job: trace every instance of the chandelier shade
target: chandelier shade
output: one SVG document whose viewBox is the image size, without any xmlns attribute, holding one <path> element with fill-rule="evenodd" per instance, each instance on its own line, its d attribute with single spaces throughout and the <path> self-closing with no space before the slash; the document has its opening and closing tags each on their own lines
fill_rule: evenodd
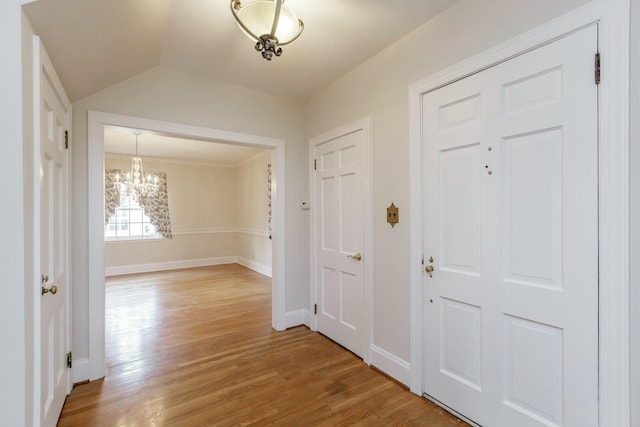
<svg viewBox="0 0 640 427">
<path fill-rule="evenodd" d="M 240 28 L 248 38 L 256 42 L 255 49 L 261 52 L 263 57 L 268 60 L 272 59 L 273 55 L 278 56 L 282 55 L 282 46 L 289 44 L 298 38 L 304 29 L 304 24 L 294 13 L 283 4 L 285 0 L 255 0 L 243 6 L 239 0 L 230 0 L 231 11 Z"/>
</svg>

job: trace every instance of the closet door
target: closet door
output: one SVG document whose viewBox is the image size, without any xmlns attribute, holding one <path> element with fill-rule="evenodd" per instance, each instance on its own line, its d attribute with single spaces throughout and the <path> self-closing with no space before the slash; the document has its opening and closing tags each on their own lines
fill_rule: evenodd
<svg viewBox="0 0 640 427">
<path fill-rule="evenodd" d="M 593 77 L 593 60 L 597 45 L 597 29 L 595 25 L 424 96 L 424 244 L 425 266 L 424 280 L 425 292 L 425 393 L 479 424 L 495 426 L 597 425 L 597 402 L 598 212 L 597 89 Z"/>
</svg>

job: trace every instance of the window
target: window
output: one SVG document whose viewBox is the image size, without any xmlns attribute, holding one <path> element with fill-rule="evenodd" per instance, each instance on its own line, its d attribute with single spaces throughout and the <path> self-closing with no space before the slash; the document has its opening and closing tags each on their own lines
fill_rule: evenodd
<svg viewBox="0 0 640 427">
<path fill-rule="evenodd" d="M 158 179 L 158 190 L 156 195 L 141 198 L 127 197 L 125 192 L 120 193 L 120 188 L 116 179 L 117 175 L 123 176 L 127 173 L 118 169 L 106 169 L 105 170 L 104 206 L 105 210 L 105 240 L 119 240 L 172 238 L 168 198 L 166 172 L 152 172 Z"/>
<path fill-rule="evenodd" d="M 121 195 L 119 206 L 115 208 L 114 214 L 110 216 L 105 226 L 105 239 L 110 240 L 120 240 L 158 238 L 162 237 L 157 231 L 155 226 L 151 223 L 150 219 L 145 213 L 144 209 L 137 202 L 133 196 Z"/>
</svg>

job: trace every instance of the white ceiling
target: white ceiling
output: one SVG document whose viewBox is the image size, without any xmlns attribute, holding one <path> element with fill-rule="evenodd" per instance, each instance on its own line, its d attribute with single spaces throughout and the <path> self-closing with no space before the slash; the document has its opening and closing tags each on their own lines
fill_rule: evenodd
<svg viewBox="0 0 640 427">
<path fill-rule="evenodd" d="M 458 0 L 287 0 L 286 5 L 304 21 L 305 30 L 297 41 L 283 47 L 283 55 L 267 62 L 239 29 L 230 12 L 230 0 L 41 0 L 23 6 L 36 34 L 40 35 L 70 99 L 75 101 L 157 66 L 165 66 L 205 77 L 297 99 L 304 99 L 430 19 Z M 236 165 L 261 149 L 143 134 L 139 151 L 145 156 L 228 165 Z M 131 155 L 135 150 L 135 139 L 129 130 L 106 129 L 104 152 Z"/>
<path fill-rule="evenodd" d="M 287 0 L 286 5 L 304 21 L 306 28 L 298 40 L 284 47 L 282 56 L 266 62 L 254 48 L 254 43 L 242 34 L 231 15 L 229 0 L 41 0 L 24 6 L 24 10 L 36 33 L 40 35 L 71 100 L 75 101 L 156 66 L 165 66 L 218 80 L 298 99 L 304 99 L 376 53 L 413 30 L 458 0 Z"/>
<path fill-rule="evenodd" d="M 204 141 L 187 139 L 164 135 L 149 133 L 141 133 L 138 137 L 138 153 L 144 159 L 152 157 L 156 158 L 202 164 L 210 164 L 225 167 L 236 167 L 265 150 L 265 148 L 255 147 L 224 143 L 223 141 Z M 126 128 L 106 127 L 104 133 L 104 149 L 106 153 L 130 157 L 135 154 L 135 132 L 139 133 L 142 131 Z"/>
</svg>

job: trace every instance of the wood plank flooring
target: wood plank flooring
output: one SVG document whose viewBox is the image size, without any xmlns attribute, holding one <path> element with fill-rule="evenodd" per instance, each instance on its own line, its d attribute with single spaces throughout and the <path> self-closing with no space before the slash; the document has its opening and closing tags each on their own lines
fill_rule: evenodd
<svg viewBox="0 0 640 427">
<path fill-rule="evenodd" d="M 76 386 L 66 401 L 58 426 L 224 426 L 247 425 L 298 426 L 351 426 L 414 425 L 438 427 L 467 425 L 426 400 L 411 393 L 397 383 L 364 364 L 359 358 L 323 336 L 301 326 L 279 333 L 271 330 L 270 279 L 238 265 L 219 266 L 108 278 L 106 290 L 107 318 L 107 374 L 104 379 Z"/>
</svg>

